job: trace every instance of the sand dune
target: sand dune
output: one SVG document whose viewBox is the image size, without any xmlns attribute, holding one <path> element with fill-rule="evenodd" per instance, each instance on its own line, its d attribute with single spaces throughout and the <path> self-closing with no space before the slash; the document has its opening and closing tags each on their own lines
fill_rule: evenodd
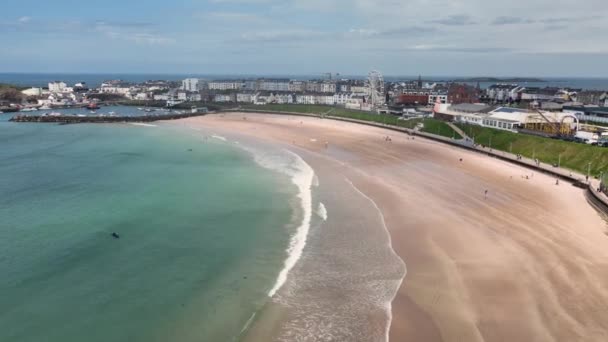
<svg viewBox="0 0 608 342">
<path fill-rule="evenodd" d="M 407 265 L 407 275 L 393 303 L 393 320 L 390 332 L 390 341 L 608 341 L 608 239 L 605 221 L 587 202 L 583 191 L 563 182 L 555 186 L 555 179 L 505 162 L 419 138 L 412 140 L 407 136 L 377 128 L 329 120 L 271 115 L 235 113 L 182 120 L 179 124 L 208 127 L 218 131 L 235 132 L 304 149 L 341 165 L 336 172 L 341 172 L 378 205 L 390 230 L 394 249 Z M 384 141 L 388 134 L 393 142 Z M 314 169 L 316 161 L 308 161 Z"/>
</svg>

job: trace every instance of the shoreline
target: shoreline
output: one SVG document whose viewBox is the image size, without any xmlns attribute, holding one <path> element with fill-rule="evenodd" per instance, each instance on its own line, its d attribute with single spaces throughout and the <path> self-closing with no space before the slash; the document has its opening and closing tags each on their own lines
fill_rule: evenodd
<svg viewBox="0 0 608 342">
<path fill-rule="evenodd" d="M 391 305 L 393 317 L 389 339 L 399 341 L 447 341 L 457 339 L 476 341 L 525 340 L 581 340 L 602 341 L 608 337 L 608 325 L 595 313 L 608 306 L 608 293 L 594 285 L 608 280 L 608 271 L 600 266 L 608 263 L 608 244 L 602 227 L 606 223 L 586 201 L 582 191 L 568 185 L 556 186 L 550 176 L 499 160 L 424 139 L 409 140 L 407 136 L 394 137 L 391 145 L 381 139 L 390 131 L 374 127 L 317 118 L 291 117 L 267 114 L 233 113 L 224 117 L 212 116 L 182 120 L 181 124 L 234 131 L 266 141 L 292 145 L 342 165 L 332 167 L 333 172 L 345 174 L 377 204 L 386 220 L 395 251 L 407 263 L 408 273 Z M 585 274 L 584 278 L 569 279 L 561 274 Z M 483 188 L 491 190 L 487 199 L 483 198 Z M 322 141 L 329 141 L 330 149 L 322 147 Z M 464 162 L 458 163 L 458 156 L 464 157 Z"/>
</svg>

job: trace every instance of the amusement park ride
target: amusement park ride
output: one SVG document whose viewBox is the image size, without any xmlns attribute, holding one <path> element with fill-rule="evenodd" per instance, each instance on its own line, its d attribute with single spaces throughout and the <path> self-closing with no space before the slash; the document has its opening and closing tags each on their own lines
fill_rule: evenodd
<svg viewBox="0 0 608 342">
<path fill-rule="evenodd" d="M 386 104 L 385 89 L 385 84 L 383 76 L 379 71 L 373 70 L 368 74 L 367 84 L 369 89 L 369 104 L 373 112 L 381 107 Z"/>
<path fill-rule="evenodd" d="M 568 115 L 557 117 L 558 116 L 553 117 L 548 113 L 539 110 L 535 110 L 539 115 L 530 115 L 525 124 L 525 129 L 527 130 L 539 132 L 556 137 L 573 137 L 579 129 L 579 122 L 577 117 L 573 115 Z"/>
</svg>

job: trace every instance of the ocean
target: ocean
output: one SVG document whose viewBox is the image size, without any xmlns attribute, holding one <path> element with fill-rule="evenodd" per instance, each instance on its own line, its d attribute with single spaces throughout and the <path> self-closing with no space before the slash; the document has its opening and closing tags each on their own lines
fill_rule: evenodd
<svg viewBox="0 0 608 342">
<path fill-rule="evenodd" d="M 63 81 L 71 85 L 80 82 L 85 82 L 91 87 L 96 87 L 106 80 L 121 80 L 138 83 L 150 80 L 180 81 L 186 78 L 195 77 L 211 80 L 216 79 L 240 79 L 265 77 L 298 79 L 303 80 L 319 79 L 325 77 L 324 75 L 242 75 L 234 74 L 230 75 L 212 74 L 92 74 L 54 73 L 0 73 L 0 83 L 6 83 L 23 86 L 47 87 L 49 82 L 58 81 Z M 546 82 L 523 82 L 519 85 L 534 87 L 565 87 L 590 90 L 608 90 L 608 78 L 541 77 Z M 425 82 L 435 82 L 468 78 L 465 76 L 421 76 Z M 418 80 L 418 75 L 384 75 L 386 81 Z M 366 75 L 343 75 L 339 78 L 358 79 L 365 79 Z M 481 82 L 480 87 L 486 88 L 495 82 Z M 472 86 L 477 84 L 473 81 Z"/>
<path fill-rule="evenodd" d="M 0 322 L 0 342 L 51 341 L 237 341 L 274 292 L 280 288 L 302 251 L 311 217 L 310 209 L 302 210 L 302 204 L 310 200 L 311 172 L 298 157 L 287 153 L 273 153 L 271 158 L 255 149 L 244 149 L 211 132 L 187 131 L 168 124 L 140 125 L 84 125 L 18 124 L 7 122 L 9 115 L 0 115 Z M 120 235 L 118 240 L 110 235 L 114 232 Z"/>
</svg>

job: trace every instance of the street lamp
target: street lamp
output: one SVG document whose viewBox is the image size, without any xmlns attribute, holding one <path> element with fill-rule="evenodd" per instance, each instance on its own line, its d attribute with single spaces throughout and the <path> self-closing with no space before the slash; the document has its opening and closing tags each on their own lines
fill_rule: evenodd
<svg viewBox="0 0 608 342">
<path fill-rule="evenodd" d="M 561 152 L 558 156 L 558 168 L 562 167 L 561 166 Z"/>
</svg>

